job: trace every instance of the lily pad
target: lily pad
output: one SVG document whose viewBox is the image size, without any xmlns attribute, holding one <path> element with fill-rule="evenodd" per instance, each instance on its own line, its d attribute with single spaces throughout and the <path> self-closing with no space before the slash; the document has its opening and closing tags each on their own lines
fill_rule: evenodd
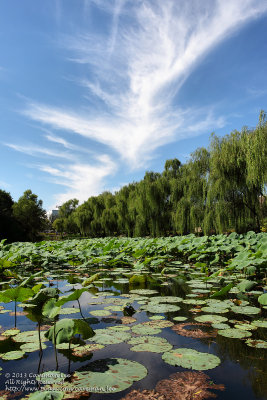
<svg viewBox="0 0 267 400">
<path fill-rule="evenodd" d="M 147 325 L 152 327 L 159 328 L 165 328 L 170 327 L 174 325 L 174 323 L 168 320 L 160 320 L 158 321 L 149 321 L 142 323 L 143 325 L 147 326 Z"/>
<path fill-rule="evenodd" d="M 107 306 L 103 308 L 106 310 L 110 310 L 116 312 L 121 312 L 123 311 L 123 307 L 121 306 L 115 305 L 111 305 L 113 306 Z"/>
<path fill-rule="evenodd" d="M 59 314 L 61 315 L 65 315 L 72 314 L 80 312 L 80 310 L 78 308 L 66 307 L 61 309 Z"/>
<path fill-rule="evenodd" d="M 155 315 L 148 318 L 151 320 L 163 320 L 165 317 L 161 315 Z"/>
<path fill-rule="evenodd" d="M 230 328 L 228 329 L 218 330 L 218 334 L 223 336 L 225 337 L 232 338 L 236 338 L 240 339 L 252 336 L 252 333 L 244 330 L 234 328 Z"/>
<path fill-rule="evenodd" d="M 1 333 L 1 335 L 9 337 L 9 336 L 13 336 L 18 334 L 19 332 L 20 334 L 20 330 L 16 328 L 13 328 L 9 329 Z"/>
<path fill-rule="evenodd" d="M 104 345 L 95 343 L 91 343 L 93 344 L 89 344 L 82 346 L 75 347 L 72 352 L 73 355 L 77 357 L 84 357 L 93 352 L 97 350 L 99 350 L 105 347 Z"/>
<path fill-rule="evenodd" d="M 129 331 L 130 329 L 130 327 L 123 325 L 116 325 L 114 326 L 106 328 L 108 329 L 118 331 Z"/>
<path fill-rule="evenodd" d="M 257 326 L 253 326 L 252 324 L 246 323 L 237 323 L 239 324 L 235 324 L 234 327 L 234 328 L 248 331 L 251 330 L 256 330 L 257 328 Z"/>
<path fill-rule="evenodd" d="M 144 295 L 149 295 L 158 293 L 158 291 L 157 290 L 147 289 L 133 289 L 135 290 L 130 290 L 130 293 Z"/>
<path fill-rule="evenodd" d="M 53 399 L 54 400 L 59 400 L 63 399 L 65 392 L 57 391 L 37 391 L 35 392 L 30 394 L 29 398 L 27 399 L 32 400 L 51 400 L 52 397 Z"/>
<path fill-rule="evenodd" d="M 141 309 L 151 313 L 160 313 L 175 312 L 180 310 L 180 307 L 175 305 L 169 304 L 157 303 L 153 304 L 154 303 L 149 303 L 148 305 L 144 306 L 141 307 Z"/>
<path fill-rule="evenodd" d="M 84 388 L 88 387 L 93 388 L 102 388 L 101 393 L 119 392 L 124 390 L 131 386 L 134 381 L 138 381 L 144 378 L 147 374 L 147 370 L 144 366 L 137 362 L 119 358 L 110 358 L 106 359 L 98 360 L 90 364 L 79 371 L 76 371 L 73 376 L 74 380 L 71 384 L 74 388 Z"/>
<path fill-rule="evenodd" d="M 252 314 L 256 314 L 260 313 L 261 309 L 256 307 L 250 306 L 233 306 L 232 305 L 231 310 L 236 313 L 248 315 Z"/>
<path fill-rule="evenodd" d="M 143 335 L 153 335 L 157 334 L 161 332 L 161 329 L 155 327 L 150 325 L 138 324 L 132 327 L 132 332 L 136 334 Z M 157 322 L 159 322 L 158 320 Z"/>
<path fill-rule="evenodd" d="M 178 317 L 174 317 L 173 320 L 176 321 L 181 321 L 181 322 L 186 320 L 189 318 L 181 316 L 176 316 Z"/>
<path fill-rule="evenodd" d="M 13 340 L 17 342 L 22 342 L 26 343 L 33 342 L 38 342 L 39 340 L 39 336 L 37 331 L 25 331 L 19 333 L 13 337 Z M 45 337 L 45 333 L 43 330 L 40 334 L 41 338 L 41 341 L 46 342 L 44 341 L 48 341 L 49 340 Z"/>
<path fill-rule="evenodd" d="M 212 315 L 208 314 L 209 315 L 203 315 L 193 318 L 196 320 L 194 321 L 200 322 L 213 323 L 217 323 L 226 322 L 228 319 L 225 317 L 220 316 L 216 315 Z"/>
<path fill-rule="evenodd" d="M 247 339 L 246 342 L 247 345 L 251 347 L 263 349 L 267 349 L 267 341 L 261 340 Z"/>
<path fill-rule="evenodd" d="M 267 320 L 254 320 L 253 322 L 252 320 L 252 325 L 253 325 L 260 328 L 267 328 Z"/>
<path fill-rule="evenodd" d="M 39 342 L 35 341 L 37 342 L 33 342 L 22 344 L 19 348 L 25 352 L 30 352 L 39 351 L 40 349 L 40 347 Z M 42 350 L 43 350 L 47 348 L 47 346 L 43 343 L 41 344 Z"/>
<path fill-rule="evenodd" d="M 229 312 L 229 309 L 220 307 L 212 306 L 206 306 L 201 308 L 201 310 L 204 312 L 212 313 L 216 313 L 221 314 Z"/>
<path fill-rule="evenodd" d="M 110 311 L 106 310 L 93 310 L 95 311 L 90 311 L 90 315 L 91 314 L 94 316 L 109 316 L 111 315 Z"/>
<path fill-rule="evenodd" d="M 222 330 L 223 329 L 227 329 L 231 327 L 227 324 L 223 323 L 215 323 L 211 325 L 214 329 Z"/>
<path fill-rule="evenodd" d="M 206 304 L 206 301 L 202 300 L 194 299 L 185 299 L 187 300 L 183 300 L 184 305 L 185 304 L 194 305 L 202 305 Z"/>
<path fill-rule="evenodd" d="M 25 353 L 26 352 L 21 351 L 17 350 L 19 351 L 11 351 L 4 353 L 3 352 L 0 356 L 3 360 L 14 360 L 18 359 L 23 358 L 23 357 Z"/>
<path fill-rule="evenodd" d="M 172 296 L 155 296 L 150 299 L 150 301 L 154 303 L 154 302 L 159 303 L 174 303 L 181 302 L 184 300 L 180 297 Z"/>
<path fill-rule="evenodd" d="M 130 324 L 136 322 L 136 319 L 132 317 L 128 316 L 125 316 L 121 318 L 122 324 Z"/>
<path fill-rule="evenodd" d="M 187 348 L 178 348 L 165 353 L 162 356 L 163 361 L 169 364 L 176 366 L 180 366 L 184 368 L 192 369 L 197 370 L 205 370 L 212 369 L 216 367 L 220 364 L 220 359 L 216 356 L 212 354 L 207 353 L 199 352 L 193 349 Z"/>
<path fill-rule="evenodd" d="M 114 330 L 106 329 L 97 329 L 96 331 L 95 329 L 95 334 L 92 338 L 88 339 L 88 341 L 92 341 L 97 343 L 100 344 L 107 345 L 121 343 L 121 342 L 129 340 L 131 336 L 129 333 Z"/>
<path fill-rule="evenodd" d="M 173 346 L 165 339 L 160 337 L 146 336 L 139 336 L 141 337 L 136 337 L 131 339 L 128 343 L 128 344 L 135 345 L 129 349 L 132 351 L 141 352 L 143 352 L 141 351 L 160 353 L 166 352 L 172 349 Z"/>
</svg>

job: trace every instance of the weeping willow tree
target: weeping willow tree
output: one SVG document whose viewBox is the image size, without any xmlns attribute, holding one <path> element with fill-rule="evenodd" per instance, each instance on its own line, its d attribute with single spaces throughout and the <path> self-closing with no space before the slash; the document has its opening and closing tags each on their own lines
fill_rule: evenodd
<svg viewBox="0 0 267 400">
<path fill-rule="evenodd" d="M 208 186 L 209 172 L 209 163 L 210 153 L 204 148 L 200 148 L 191 154 L 191 158 L 189 162 L 182 166 L 180 178 L 176 185 L 176 192 L 178 195 L 177 202 L 173 214 L 173 220 L 175 229 L 178 233 L 183 234 L 202 231 L 203 227 L 203 222 L 205 211 Z"/>
<path fill-rule="evenodd" d="M 205 232 L 208 233 L 213 229 L 217 232 L 223 232 L 230 228 L 238 232 L 242 232 L 252 229 L 259 231 L 263 216 L 263 208 L 260 199 L 264 197 L 264 191 L 266 187 L 267 153 L 267 126 L 264 115 L 261 112 L 259 125 L 253 130 L 249 130 L 245 127 L 241 132 L 235 131 L 221 138 L 212 136 L 211 147 L 210 172 L 206 211 L 204 220 Z"/>
</svg>

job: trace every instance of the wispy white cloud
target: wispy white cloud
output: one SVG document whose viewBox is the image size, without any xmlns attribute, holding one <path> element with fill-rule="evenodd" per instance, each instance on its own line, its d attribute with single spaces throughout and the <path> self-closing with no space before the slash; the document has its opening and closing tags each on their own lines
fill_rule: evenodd
<svg viewBox="0 0 267 400">
<path fill-rule="evenodd" d="M 105 178 L 115 173 L 117 166 L 107 154 L 97 157 L 95 164 L 76 163 L 72 163 L 68 165 L 64 164 L 60 164 L 54 167 L 42 164 L 34 166 L 43 172 L 47 173 L 51 178 L 51 182 L 67 187 L 67 190 L 63 193 L 55 195 L 55 202 L 52 208 L 59 204 L 59 205 L 72 198 L 77 198 L 82 202 L 88 199 L 89 196 L 97 195 L 105 189 Z"/>
<path fill-rule="evenodd" d="M 38 157 L 42 156 L 49 157 L 61 158 L 70 160 L 73 159 L 73 155 L 69 152 L 62 152 L 51 149 L 46 148 L 37 146 L 35 145 L 20 145 L 9 143 L 4 143 L 4 145 L 12 149 L 25 154 L 33 156 Z"/>
<path fill-rule="evenodd" d="M 158 0 L 128 1 L 125 6 L 123 0 L 115 0 L 106 9 L 111 15 L 111 28 L 109 36 L 96 36 L 90 31 L 71 37 L 63 37 L 63 44 L 71 53 L 73 62 L 87 64 L 90 71 L 91 80 L 83 80 L 84 85 L 97 100 L 103 103 L 102 112 L 94 108 L 88 115 L 64 109 L 32 102 L 25 111 L 26 115 L 33 119 L 58 129 L 68 130 L 105 144 L 118 152 L 123 160 L 127 160 L 131 166 L 138 167 L 150 158 L 156 148 L 171 141 L 184 137 L 185 130 L 191 135 L 222 126 L 225 120 L 221 117 L 211 117 L 210 110 L 204 110 L 203 114 L 198 113 L 199 122 L 197 123 L 190 111 L 173 104 L 175 96 L 193 69 L 211 49 L 247 22 L 262 15 L 267 9 L 267 3 L 254 0 L 235 0 L 227 2 L 221 0 L 201 2 L 194 0 L 189 2 L 169 0 L 162 1 Z M 120 23 L 119 18 L 121 11 L 127 18 L 127 24 Z M 107 3 L 100 0 L 93 0 L 100 8 Z"/>
</svg>

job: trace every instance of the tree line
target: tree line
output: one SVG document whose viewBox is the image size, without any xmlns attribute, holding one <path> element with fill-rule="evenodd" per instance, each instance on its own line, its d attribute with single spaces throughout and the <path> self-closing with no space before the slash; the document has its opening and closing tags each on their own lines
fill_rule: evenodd
<svg viewBox="0 0 267 400">
<path fill-rule="evenodd" d="M 267 223 L 267 200 L 266 196 L 267 180 L 267 126 L 266 115 L 262 110 L 257 127 L 251 130 L 245 127 L 240 131 L 235 131 L 221 138 L 212 133 L 209 148 L 197 148 L 186 163 L 182 164 L 178 159 L 167 160 L 162 173 L 148 171 L 141 181 L 128 184 L 114 194 L 106 191 L 97 196 L 92 196 L 80 206 L 77 199 L 70 199 L 59 208 L 58 218 L 51 222 L 55 230 L 61 233 L 78 234 L 83 236 L 96 237 L 119 235 L 134 236 L 163 236 L 193 233 L 214 234 L 232 231 L 241 233 L 249 230 L 260 231 L 261 227 Z M 0 237 L 7 237 L 11 240 L 23 240 L 16 238 L 24 235 L 24 240 L 36 240 L 38 233 L 47 224 L 41 201 L 29 189 L 15 204 L 9 194 L 0 190 Z"/>
<path fill-rule="evenodd" d="M 155 236 L 178 235 L 198 232 L 206 234 L 221 233 L 229 231 L 244 232 L 250 230 L 259 231 L 267 215 L 267 200 L 266 195 L 267 173 L 267 129 L 266 114 L 262 111 L 259 118 L 259 123 L 255 129 L 242 128 L 241 132 L 235 131 L 228 135 L 221 137 L 212 134 L 209 148 L 200 148 L 191 154 L 190 160 L 183 165 L 178 159 L 166 160 L 163 173 L 146 172 L 144 177 L 140 182 L 136 182 L 126 185 L 114 194 L 107 192 L 91 197 L 79 207 L 77 198 L 70 200 L 62 205 L 59 211 L 59 218 L 54 221 L 54 228 L 61 232 L 70 232 L 92 237 L 117 235 L 136 236 Z"/>
</svg>

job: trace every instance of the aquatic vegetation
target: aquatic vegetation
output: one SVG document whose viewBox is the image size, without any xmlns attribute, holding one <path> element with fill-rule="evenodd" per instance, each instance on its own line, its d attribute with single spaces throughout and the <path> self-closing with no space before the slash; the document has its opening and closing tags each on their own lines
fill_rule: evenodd
<svg viewBox="0 0 267 400">
<path fill-rule="evenodd" d="M 1 325 L 0 332 L 0 364 L 8 370 L 17 364 L 27 370 L 26 361 L 36 362 L 36 371 L 68 369 L 70 377 L 62 383 L 55 382 L 24 398 L 40 400 L 49 400 L 51 392 L 55 399 L 87 398 L 89 394 L 81 388 L 101 385 L 107 388 L 102 394 L 122 391 L 145 377 L 148 371 L 153 380 L 153 365 L 157 369 L 179 368 L 179 372 L 159 382 L 153 390 L 146 390 L 145 381 L 128 393 L 125 398 L 169 400 L 189 395 L 189 385 L 192 389 L 190 396 L 197 400 L 212 397 L 216 384 L 210 385 L 208 377 L 199 371 L 213 369 L 221 375 L 226 367 L 220 363 L 224 353 L 237 365 L 236 359 L 242 358 L 239 369 L 249 360 L 252 366 L 262 362 L 262 354 L 266 348 L 266 305 L 265 301 L 266 234 L 248 235 L 187 236 L 151 239 L 147 238 L 104 238 L 81 240 L 67 240 L 63 242 L 17 243 L 2 246 L 0 257 L 12 263 L 12 276 L 2 276 L 0 296 Z M 14 329 L 14 315 L 19 315 L 19 329 Z M 21 312 L 17 312 L 15 307 L 21 307 Z M 262 370 L 258 367 L 256 375 Z M 236 350 L 237 354 L 231 355 Z"/>
</svg>

